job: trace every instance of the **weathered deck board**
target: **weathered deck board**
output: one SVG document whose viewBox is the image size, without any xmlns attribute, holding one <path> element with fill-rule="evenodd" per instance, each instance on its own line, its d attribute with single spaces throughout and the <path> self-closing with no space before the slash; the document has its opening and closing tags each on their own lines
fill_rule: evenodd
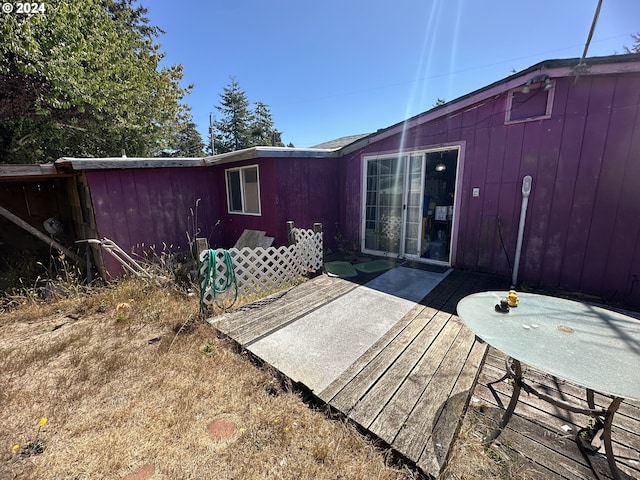
<svg viewBox="0 0 640 480">
<path fill-rule="evenodd" d="M 461 422 L 467 408 L 471 391 L 476 381 L 487 350 L 486 344 L 475 341 L 455 384 L 439 414 L 435 417 L 435 422 L 422 454 L 418 460 L 417 464 L 423 471 L 428 472 L 441 470 L 446 463 L 448 455 L 448 449 L 442 447 L 446 445 L 452 445 L 459 430 Z"/>
<path fill-rule="evenodd" d="M 504 432 L 504 437 L 500 439 L 501 444 L 519 452 L 530 458 L 535 458 L 537 464 L 547 469 L 555 473 L 547 478 L 559 478 L 589 480 L 594 480 L 594 475 L 590 467 L 580 458 L 580 454 L 569 451 L 568 454 L 563 454 L 569 441 L 548 430 L 542 429 L 537 425 L 524 417 L 516 416 L 512 418 L 513 424 Z"/>
<path fill-rule="evenodd" d="M 377 345 L 383 349 L 371 348 L 353 365 L 365 364 L 336 395 L 331 398 L 327 392 L 333 392 L 333 383 L 324 391 L 320 393 L 319 397 L 342 412 L 349 413 L 358 402 L 378 381 L 381 375 L 392 367 L 400 356 L 414 341 L 417 335 L 423 334 L 421 340 L 425 345 L 429 345 L 431 341 L 444 325 L 447 319 L 446 315 L 441 315 L 436 318 L 437 311 L 431 310 L 421 312 L 413 317 L 405 316 L 405 318 L 411 318 L 411 323 L 399 333 L 389 331 Z M 371 357 L 371 361 L 362 358 L 366 356 Z M 339 377 L 337 381 L 343 384 L 343 379 Z M 390 341 L 385 340 L 392 336 Z M 428 325 L 429 330 L 425 331 Z"/>
<path fill-rule="evenodd" d="M 471 292 L 494 287 L 499 288 L 492 277 L 455 271 L 419 303 L 424 308 L 416 314 L 416 308 L 382 339 L 344 374 L 319 395 L 321 399 L 376 436 L 427 473 L 437 476 L 445 463 L 450 446 L 460 425 L 487 346 L 476 341 L 474 336 L 453 313 L 458 301 Z"/>
<path fill-rule="evenodd" d="M 406 355 L 407 359 L 403 361 L 403 356 L 394 364 L 394 368 L 386 373 L 381 380 L 354 409 L 350 417 L 373 432 L 379 437 L 391 445 L 400 430 L 407 427 L 405 421 L 416 402 L 432 379 L 437 368 L 459 333 L 461 327 L 453 322 L 446 322 L 444 328 L 434 336 L 434 341 L 430 345 L 419 342 L 413 342 L 412 355 Z"/>
<path fill-rule="evenodd" d="M 251 305 L 243 307 L 232 312 L 214 318 L 220 323 L 224 324 L 226 329 L 231 333 L 237 328 L 243 327 L 260 319 L 268 316 L 288 305 L 294 304 L 311 296 L 315 296 L 327 289 L 334 288 L 336 284 L 346 283 L 352 285 L 344 280 L 327 277 L 321 277 L 307 281 L 292 288 L 283 293 L 277 293 L 269 298 L 277 298 L 277 301 L 269 302 L 265 302 L 264 299 L 259 303 L 259 308 L 251 308 Z M 286 301 L 282 300 L 286 297 Z"/>
<path fill-rule="evenodd" d="M 218 331 L 232 338 L 243 346 L 249 345 L 280 328 L 289 324 L 308 313 L 354 289 L 357 285 L 341 279 L 325 277 L 317 281 L 309 281 L 302 285 L 307 288 L 294 289 L 286 294 L 287 298 L 280 302 L 276 301 L 262 309 L 251 312 L 247 315 L 243 312 L 235 312 L 220 321 L 217 325 Z"/>
<path fill-rule="evenodd" d="M 319 395 L 320 399 L 327 403 L 333 402 L 334 406 L 344 412 L 349 411 L 360 397 L 350 400 L 350 396 L 357 395 L 359 389 L 365 392 L 370 388 L 381 370 L 386 370 L 395 358 L 393 352 L 400 353 L 408 344 L 416 333 L 420 331 L 424 326 L 447 302 L 459 286 L 467 279 L 467 275 L 454 270 L 438 287 L 432 291 L 417 305 L 409 312 L 386 334 Z M 398 342 L 392 348 L 386 349 L 392 342 Z M 369 376 L 362 370 L 368 366 Z M 421 320 L 414 322 L 414 321 L 419 314 Z M 340 392 L 344 387 L 348 388 L 344 392 Z M 357 382 L 351 382 L 358 376 Z M 340 398 L 334 398 L 339 394 L 341 394 Z M 375 365 L 369 365 L 375 361 Z M 405 327 L 410 330 L 404 331 Z"/>
<path fill-rule="evenodd" d="M 319 400 L 369 432 L 371 436 L 384 442 L 400 456 L 429 475 L 437 477 L 444 466 L 472 396 L 472 411 L 479 414 L 479 403 L 488 418 L 498 419 L 502 412 L 486 384 L 500 377 L 504 370 L 504 355 L 476 339 L 455 314 L 456 302 L 470 293 L 485 290 L 506 290 L 505 280 L 476 273 L 452 271 L 447 278 L 415 306 L 368 350 L 317 396 Z M 523 393 L 511 423 L 496 443 L 497 448 L 513 450 L 526 458 L 540 473 L 540 478 L 593 480 L 595 476 L 573 440 L 577 429 L 586 425 L 585 417 L 560 410 Z M 294 288 L 281 298 L 255 309 L 226 316 L 217 325 L 220 331 L 244 347 L 359 286 L 345 280 L 320 277 Z M 614 421 L 614 448 L 620 456 L 619 463 L 623 470 L 640 479 L 640 404 L 623 402 Z M 542 373 L 528 369 L 526 378 L 547 387 L 547 393 L 557 393 L 568 399 L 582 398 L 584 391 L 563 381 L 554 382 Z M 511 387 L 505 382 L 494 387 L 501 402 L 507 403 Z M 574 430 L 566 435 L 560 428 L 569 424 Z M 596 404 L 606 403 L 606 399 L 596 395 Z"/>
<path fill-rule="evenodd" d="M 623 402 L 614 419 L 614 426 L 612 435 L 613 447 L 617 457 L 630 459 L 637 461 L 636 468 L 640 471 L 640 453 L 637 448 L 633 449 L 632 445 L 640 446 L 640 421 L 638 416 L 633 417 L 630 413 L 638 410 L 629 402 Z M 572 426 L 574 434 L 579 429 L 589 424 L 589 417 L 585 415 L 575 414 L 553 406 L 534 397 L 525 399 L 526 408 L 535 409 L 535 415 L 542 421 L 558 428 L 563 422 Z M 545 392 L 557 398 L 561 398 L 573 403 L 586 406 L 585 395 L 585 390 L 568 382 L 559 381 L 548 375 L 543 374 L 532 369 L 527 369 L 527 382 L 549 386 L 555 384 L 553 388 L 547 388 Z M 483 383 L 500 377 L 503 371 L 500 367 L 489 364 L 500 357 L 493 357 L 488 359 L 480 378 Z M 504 383 L 494 385 L 494 390 L 500 393 L 504 403 L 507 401 L 511 393 L 510 386 Z M 602 401 L 605 397 L 599 397 L 598 405 L 606 407 L 610 401 Z M 559 423 L 554 419 L 563 421 Z"/>
<path fill-rule="evenodd" d="M 349 418 L 368 429 L 372 423 L 401 385 L 408 374 L 422 356 L 425 350 L 432 350 L 434 343 L 438 345 L 442 342 L 436 342 L 441 332 L 445 329 L 444 335 L 440 340 L 452 340 L 455 336 L 454 326 L 447 328 L 448 315 L 440 311 L 417 336 L 413 338 L 406 349 L 396 356 L 390 366 L 384 371 L 376 370 L 377 376 L 373 385 L 365 394 L 349 411 Z"/>
<path fill-rule="evenodd" d="M 393 443 L 395 448 L 406 453 L 411 458 L 419 459 L 424 449 L 424 442 L 430 437 L 437 419 L 440 409 L 444 407 L 455 384 L 451 381 L 458 377 L 475 341 L 474 336 L 461 327 L 452 345 L 442 358 L 427 386 L 419 397 L 417 402 L 406 421 L 406 427 L 399 430 Z"/>
<path fill-rule="evenodd" d="M 319 395 L 322 400 L 334 406 L 344 412 L 348 412 L 356 403 L 373 385 L 382 372 L 386 371 L 423 328 L 440 310 L 446 307 L 448 312 L 453 312 L 458 301 L 472 290 L 476 282 L 486 282 L 487 276 L 471 276 L 467 273 L 453 270 L 439 286 L 433 290 L 389 332 L 345 372 Z M 445 311 L 430 328 L 437 331 L 437 326 L 447 319 Z M 431 342 L 422 344 L 424 349 L 428 346 Z"/>
<path fill-rule="evenodd" d="M 381 352 L 390 353 L 386 349 L 393 341 L 401 341 L 397 338 L 403 333 L 404 347 L 399 348 L 400 352 L 413 336 L 404 329 L 414 329 L 421 330 L 437 311 L 432 309 L 427 313 L 422 305 L 416 305 L 364 354 L 317 396 L 327 404 L 333 399 L 336 407 L 341 404 L 340 411 L 347 411 L 353 406 L 359 397 L 354 400 L 349 400 L 349 396 L 359 389 L 367 390 L 377 378 L 377 369 L 370 366 L 373 361 L 377 361 L 381 369 Z M 361 372 L 368 366 L 371 373 L 370 383 L 364 387 L 358 387 L 351 381 L 358 375 L 361 383 L 365 382 L 366 375 Z M 344 403 L 340 404 L 340 400 L 336 400 L 337 393 L 341 393 Z M 415 319 L 420 313 L 422 322 Z M 388 367 L 392 362 L 387 362 Z"/>
<path fill-rule="evenodd" d="M 556 408 L 534 397 L 522 394 L 513 417 L 503 435 L 497 440 L 503 445 L 508 444 L 511 449 L 518 451 L 534 464 L 555 470 L 557 476 L 551 478 L 580 478 L 591 479 L 595 477 L 587 461 L 582 455 L 575 442 L 575 435 L 579 429 L 589 424 L 589 417 Z M 618 465 L 621 470 L 634 478 L 640 478 L 640 416 L 636 415 L 639 410 L 636 403 L 625 401 L 614 418 L 614 423 L 612 433 L 613 447 Z M 503 410 L 498 411 L 497 403 L 486 383 L 500 378 L 504 370 L 504 355 L 491 348 L 474 392 L 474 398 L 488 406 L 492 413 L 491 417 L 497 419 Z M 577 403 L 584 402 L 584 389 L 567 382 L 554 380 L 552 376 L 527 368 L 526 378 L 534 383 L 548 386 L 547 393 Z M 493 386 L 503 404 L 508 402 L 512 387 L 506 382 L 500 382 Z M 599 405 L 607 404 L 598 394 L 595 399 Z M 560 428 L 565 425 L 570 426 L 572 430 L 566 433 Z M 559 465 L 567 469 L 571 474 L 566 477 Z M 600 473 L 608 475 L 606 466 Z M 606 464 L 602 454 L 599 463 Z"/>
</svg>

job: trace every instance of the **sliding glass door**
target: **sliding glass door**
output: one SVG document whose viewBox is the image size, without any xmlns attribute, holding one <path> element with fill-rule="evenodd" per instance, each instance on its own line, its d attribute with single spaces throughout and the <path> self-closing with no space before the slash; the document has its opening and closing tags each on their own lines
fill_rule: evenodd
<svg viewBox="0 0 640 480">
<path fill-rule="evenodd" d="M 424 155 L 420 154 L 366 159 L 366 188 L 364 242 L 364 250 L 398 256 L 419 256 L 421 239 L 422 197 L 422 188 L 424 181 Z"/>
<path fill-rule="evenodd" d="M 398 156 L 366 160 L 366 168 L 365 223 L 364 250 L 389 253 L 395 255 L 400 255 L 400 243 L 402 232 L 405 156 Z"/>
<path fill-rule="evenodd" d="M 450 263 L 451 246 L 458 153 L 457 148 L 435 150 L 365 158 L 364 191 L 362 237 L 362 250 L 367 253 L 417 259 L 439 263 Z"/>
<path fill-rule="evenodd" d="M 424 173 L 425 156 L 422 154 L 414 155 L 409 156 L 405 187 L 405 197 L 404 242 L 404 247 L 402 253 L 407 257 L 420 257 L 421 252 L 422 234 L 422 220 Z"/>
</svg>

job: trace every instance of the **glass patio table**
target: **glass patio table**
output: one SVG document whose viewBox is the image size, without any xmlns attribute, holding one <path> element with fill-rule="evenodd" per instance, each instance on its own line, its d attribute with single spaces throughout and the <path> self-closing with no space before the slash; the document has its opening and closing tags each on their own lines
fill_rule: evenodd
<svg viewBox="0 0 640 480">
<path fill-rule="evenodd" d="M 496 311 L 495 306 L 505 299 L 508 292 L 481 292 L 464 297 L 457 305 L 457 314 L 471 331 L 483 341 L 506 354 L 506 373 L 504 377 L 513 379 L 513 393 L 497 429 L 484 440 L 489 444 L 495 440 L 507 424 L 516 406 L 521 389 L 561 408 L 594 417 L 603 431 L 602 437 L 610 469 L 615 479 L 621 479 L 613 454 L 611 442 L 611 428 L 614 416 L 623 399 L 640 401 L 640 320 L 617 312 L 580 302 L 543 295 L 518 293 L 519 304 L 506 313 Z M 538 391 L 524 381 L 520 362 L 586 389 L 587 407 L 561 401 Z M 594 392 L 598 392 L 612 399 L 608 408 L 596 408 L 594 401 Z"/>
</svg>

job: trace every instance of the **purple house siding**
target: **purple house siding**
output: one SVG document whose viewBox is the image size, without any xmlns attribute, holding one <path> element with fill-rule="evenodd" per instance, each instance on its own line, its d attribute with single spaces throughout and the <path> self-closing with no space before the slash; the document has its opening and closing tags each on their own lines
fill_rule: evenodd
<svg viewBox="0 0 640 480">
<path fill-rule="evenodd" d="M 159 168 L 104 170 L 89 170 L 85 173 L 90 190 L 97 230 L 100 238 L 106 237 L 114 241 L 127 252 L 134 251 L 138 254 L 151 253 L 151 246 L 159 255 L 165 248 L 173 251 L 186 249 L 188 245 L 187 234 L 194 236 L 194 215 L 197 211 L 199 236 L 208 237 L 210 242 L 214 241 L 212 237 L 216 220 L 219 216 L 220 205 L 216 200 L 216 186 L 213 169 L 205 167 L 190 168 Z M 105 266 L 111 275 L 118 276 L 123 268 L 109 255 L 103 255 Z"/>
<path fill-rule="evenodd" d="M 302 228 L 311 228 L 315 222 L 323 223 L 325 245 L 333 249 L 339 210 L 338 179 L 338 158 L 262 158 L 258 157 L 240 162 L 225 163 L 214 167 L 218 189 L 217 202 L 223 206 L 220 216 L 222 231 L 221 247 L 229 247 L 233 245 L 245 229 L 261 230 L 274 237 L 274 246 L 286 245 L 288 240 L 286 222 L 294 221 L 295 225 Z M 225 180 L 225 169 L 251 165 L 259 165 L 261 216 L 228 213 Z"/>
<path fill-rule="evenodd" d="M 275 185 L 274 158 L 266 159 L 252 159 L 241 162 L 226 163 L 210 169 L 215 172 L 216 184 L 216 200 L 220 207 L 219 214 L 221 237 L 218 247 L 229 248 L 233 246 L 245 229 L 265 231 L 268 236 L 282 237 L 276 233 L 277 221 L 277 213 L 275 207 Z M 228 208 L 225 170 L 231 168 L 251 165 L 259 165 L 259 176 L 261 211 L 261 216 L 228 213 Z M 286 226 L 284 240 L 286 244 Z M 276 238 L 279 243 L 282 238 Z"/>
<path fill-rule="evenodd" d="M 298 226 L 304 228 L 311 228 L 316 221 L 323 225 L 323 240 L 326 248 L 335 248 L 335 239 L 338 220 L 339 203 L 338 186 L 338 158 L 305 158 L 294 161 L 290 159 L 278 159 L 276 166 L 277 187 L 276 194 L 276 210 L 279 216 L 278 223 L 280 235 L 286 235 L 286 221 L 291 220 Z"/>
<path fill-rule="evenodd" d="M 533 188 L 530 196 L 518 280 L 532 286 L 557 288 L 593 294 L 640 306 L 640 251 L 640 204 L 636 192 L 640 175 L 640 74 L 636 71 L 581 76 L 574 86 L 575 76 L 566 74 L 554 76 L 554 70 L 548 70 L 555 83 L 551 118 L 505 124 L 505 111 L 510 90 L 506 88 L 473 104 L 473 97 L 457 110 L 454 101 L 443 116 L 432 115 L 422 122 L 417 118 L 408 120 L 405 133 L 398 125 L 355 144 L 340 162 L 341 195 L 340 224 L 345 236 L 360 242 L 362 215 L 362 178 L 363 158 L 368 155 L 394 153 L 404 150 L 438 148 L 445 145 L 462 145 L 457 185 L 457 238 L 452 266 L 510 276 L 509 262 L 513 263 L 520 215 L 522 178 L 527 175 L 533 176 Z M 499 232 L 500 227 L 509 258 L 502 247 Z M 480 197 L 472 197 L 472 188 L 480 188 Z"/>
</svg>

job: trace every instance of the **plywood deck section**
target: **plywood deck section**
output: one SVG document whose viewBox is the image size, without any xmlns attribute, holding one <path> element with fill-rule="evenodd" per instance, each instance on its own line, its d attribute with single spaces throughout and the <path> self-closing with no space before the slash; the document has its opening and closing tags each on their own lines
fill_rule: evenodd
<svg viewBox="0 0 640 480">
<path fill-rule="evenodd" d="M 502 355 L 476 339 L 455 314 L 455 307 L 461 298 L 476 291 L 507 289 L 504 280 L 475 273 L 454 271 L 333 382 L 316 396 L 318 400 L 351 421 L 428 476 L 437 477 L 445 464 L 465 414 L 485 416 L 487 422 L 500 414 L 498 403 L 487 387 L 487 383 L 501 377 L 504 368 Z M 496 448 L 510 448 L 526 458 L 543 478 L 567 478 L 592 479 L 596 478 L 572 439 L 578 429 L 588 424 L 588 419 L 554 409 L 523 394 L 508 429 L 500 438 Z M 346 280 L 321 276 L 296 287 L 280 297 L 265 302 L 257 308 L 250 308 L 221 317 L 216 325 L 220 333 L 232 339 L 242 347 L 246 347 L 357 287 L 355 283 Z M 640 479 L 640 459 L 638 455 L 640 406 L 625 402 L 616 417 L 614 439 L 623 470 Z M 560 395 L 579 395 L 576 386 L 555 383 Z M 499 384 L 494 387 L 503 404 L 508 401 L 509 384 Z M 573 431 L 567 434 L 560 428 L 564 425 L 573 425 Z M 554 380 L 541 376 L 540 380 L 554 387 Z"/>
</svg>

